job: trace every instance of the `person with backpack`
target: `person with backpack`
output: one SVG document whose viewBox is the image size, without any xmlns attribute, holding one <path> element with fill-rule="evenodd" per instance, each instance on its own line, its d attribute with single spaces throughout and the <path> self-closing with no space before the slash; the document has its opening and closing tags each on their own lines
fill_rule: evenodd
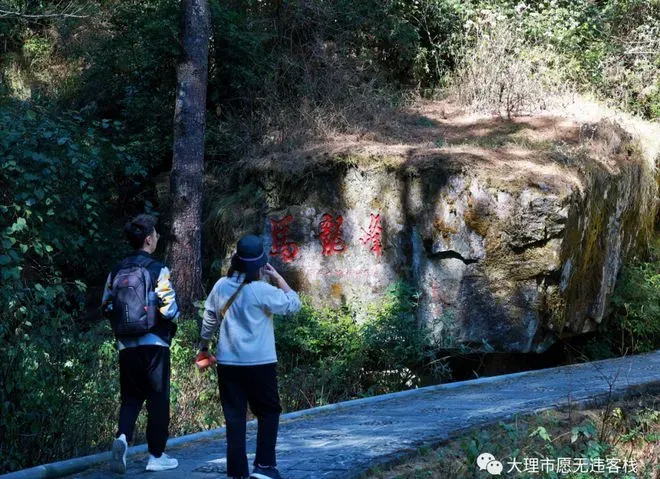
<svg viewBox="0 0 660 479">
<path fill-rule="evenodd" d="M 122 474 L 126 472 L 126 456 L 128 445 L 132 438 L 136 421 L 143 404 L 146 400 L 148 415 L 146 434 L 149 454 L 146 471 L 161 471 L 176 468 L 179 462 L 163 452 L 168 438 L 170 377 L 170 346 L 177 329 L 176 322 L 179 316 L 175 293 L 172 287 L 168 268 L 152 256 L 157 246 L 160 234 L 156 231 L 157 218 L 142 214 L 125 225 L 124 233 L 134 251 L 115 266 L 108 276 L 103 295 L 102 304 L 104 315 L 109 318 L 116 338 L 119 352 L 120 386 L 121 404 L 116 438 L 112 446 L 111 470 Z"/>
<path fill-rule="evenodd" d="M 199 352 L 196 359 L 197 365 L 210 363 L 209 342 L 216 330 L 220 328 L 216 359 L 221 402 L 226 422 L 227 458 L 227 476 L 237 479 L 282 479 L 277 469 L 275 449 L 281 409 L 277 383 L 276 365 L 277 361 L 272 315 L 296 313 L 302 306 L 298 295 L 269 263 L 261 237 L 249 235 L 239 239 L 236 252 L 231 259 L 231 266 L 226 276 L 217 281 L 206 300 Z M 256 453 L 253 472 L 249 475 L 246 447 L 246 416 L 248 403 L 258 422 Z M 261 279 L 270 279 L 276 286 L 272 285 Z"/>
</svg>

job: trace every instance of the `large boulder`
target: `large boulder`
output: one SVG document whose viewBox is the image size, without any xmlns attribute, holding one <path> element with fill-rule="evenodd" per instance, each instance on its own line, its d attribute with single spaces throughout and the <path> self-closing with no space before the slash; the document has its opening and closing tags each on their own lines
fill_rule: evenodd
<svg viewBox="0 0 660 479">
<path fill-rule="evenodd" d="M 229 182 L 242 187 L 240 191 L 225 190 L 222 202 L 236 211 L 214 217 L 220 254 L 228 255 L 237 236 L 247 232 L 263 234 L 272 262 L 318 306 L 364 305 L 377 302 L 398 279 L 412 283 L 419 292 L 418 319 L 432 328 L 444 347 L 467 346 L 499 351 L 542 352 L 560 335 L 593 331 L 602 320 L 622 262 L 632 255 L 643 253 L 653 232 L 657 191 L 653 171 L 630 136 L 617 126 L 605 121 L 585 128 L 556 118 L 502 122 L 491 120 L 473 124 L 467 135 L 458 129 L 442 129 L 443 142 L 429 142 L 419 138 L 415 146 L 356 143 L 246 161 Z M 551 130 L 552 137 L 538 135 Z"/>
</svg>

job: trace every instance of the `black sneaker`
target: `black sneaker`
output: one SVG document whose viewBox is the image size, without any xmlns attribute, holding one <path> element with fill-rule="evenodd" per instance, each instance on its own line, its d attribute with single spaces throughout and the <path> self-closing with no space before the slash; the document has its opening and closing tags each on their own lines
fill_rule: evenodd
<svg viewBox="0 0 660 479">
<path fill-rule="evenodd" d="M 275 467 L 269 467 L 267 468 L 259 466 L 255 466 L 255 469 L 249 477 L 249 479 L 282 479 L 278 471 Z"/>
</svg>

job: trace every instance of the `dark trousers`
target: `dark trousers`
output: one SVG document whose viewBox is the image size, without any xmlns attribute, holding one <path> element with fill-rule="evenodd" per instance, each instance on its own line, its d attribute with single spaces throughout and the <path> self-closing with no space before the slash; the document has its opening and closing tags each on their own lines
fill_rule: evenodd
<svg viewBox="0 0 660 479">
<path fill-rule="evenodd" d="M 276 466 L 275 450 L 281 409 L 277 383 L 276 363 L 257 366 L 240 366 L 218 365 L 217 369 L 221 402 L 226 422 L 227 448 L 227 475 L 248 477 L 249 473 L 246 451 L 246 417 L 248 404 L 258 421 L 257 444 L 255 463 L 264 466 Z"/>
<path fill-rule="evenodd" d="M 170 370 L 170 352 L 168 348 L 160 346 L 140 346 L 133 348 L 127 348 L 119 352 L 121 401 L 118 435 L 125 434 L 128 441 L 132 440 L 135 424 L 143 404 L 146 400 L 148 417 L 146 434 L 149 452 L 156 457 L 160 457 L 164 451 L 168 436 L 169 414 Z"/>
</svg>

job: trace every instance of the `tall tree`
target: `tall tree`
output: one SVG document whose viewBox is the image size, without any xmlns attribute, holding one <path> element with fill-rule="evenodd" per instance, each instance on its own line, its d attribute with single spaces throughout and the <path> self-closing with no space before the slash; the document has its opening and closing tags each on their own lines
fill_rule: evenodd
<svg viewBox="0 0 660 479">
<path fill-rule="evenodd" d="M 172 279 L 182 309 L 188 312 L 192 310 L 193 300 L 202 294 L 201 256 L 202 182 L 204 166 L 204 145 L 209 39 L 209 10 L 207 0 L 182 0 L 181 34 L 183 53 L 177 68 L 177 89 L 174 119 L 173 163 L 170 177 L 172 205 L 172 240 L 169 247 L 168 261 L 172 268 Z"/>
</svg>

